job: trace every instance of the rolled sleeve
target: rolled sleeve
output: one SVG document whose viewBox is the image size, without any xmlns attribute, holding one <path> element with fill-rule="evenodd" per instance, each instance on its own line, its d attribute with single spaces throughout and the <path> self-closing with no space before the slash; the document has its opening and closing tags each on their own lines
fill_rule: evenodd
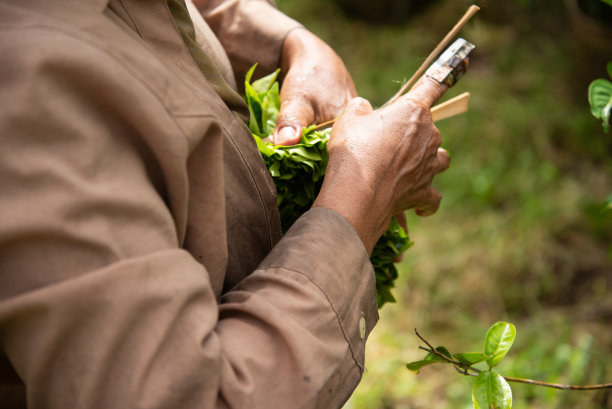
<svg viewBox="0 0 612 409">
<path fill-rule="evenodd" d="M 365 249 L 353 228 L 343 217 L 328 209 L 314 208 L 299 219 L 261 264 L 255 272 L 222 297 L 218 328 L 232 365 L 224 367 L 222 379 L 232 381 L 224 383 L 223 397 L 229 400 L 229 407 L 256 407 L 263 399 L 262 394 L 271 392 L 278 407 L 304 407 L 342 407 L 360 380 L 364 369 L 364 354 L 366 338 L 378 319 L 373 270 Z M 272 369 L 278 373 L 277 381 L 271 384 L 267 379 L 256 376 Z"/>
<path fill-rule="evenodd" d="M 357 365 L 363 368 L 364 347 L 365 339 L 377 321 L 378 311 L 376 306 L 375 279 L 373 269 L 364 246 L 353 227 L 348 221 L 334 211 L 324 208 L 313 208 L 299 219 L 266 259 L 262 263 L 260 268 L 264 270 L 290 270 L 303 275 L 324 294 L 335 314 Z"/>
</svg>

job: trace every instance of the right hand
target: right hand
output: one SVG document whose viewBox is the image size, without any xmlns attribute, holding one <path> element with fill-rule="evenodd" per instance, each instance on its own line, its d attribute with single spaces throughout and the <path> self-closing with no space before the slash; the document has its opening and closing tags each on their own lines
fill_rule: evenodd
<svg viewBox="0 0 612 409">
<path fill-rule="evenodd" d="M 446 87 L 427 77 L 422 77 L 412 89 L 393 104 L 374 111 L 367 100 L 360 98 L 354 98 L 334 125 L 328 146 L 329 162 L 321 191 L 313 206 L 325 207 L 336 211 L 345 217 L 355 228 L 369 253 L 387 227 L 391 216 L 405 210 L 414 208 L 417 214 L 423 216 L 433 214 L 438 208 L 442 196 L 432 187 L 433 176 L 449 168 L 450 160 L 447 152 L 440 148 L 441 140 L 439 132 L 433 123 L 430 108 L 445 92 Z"/>
</svg>

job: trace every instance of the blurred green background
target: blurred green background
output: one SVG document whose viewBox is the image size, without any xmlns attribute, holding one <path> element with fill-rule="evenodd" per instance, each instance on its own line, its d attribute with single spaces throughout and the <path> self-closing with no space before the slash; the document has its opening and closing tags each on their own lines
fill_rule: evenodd
<svg viewBox="0 0 612 409">
<path fill-rule="evenodd" d="M 445 196 L 437 214 L 424 220 L 409 213 L 408 222 L 414 246 L 406 253 L 395 292 L 398 303 L 383 306 L 380 320 L 369 340 L 366 353 L 366 374 L 346 409 L 410 408 L 471 408 L 471 378 L 462 377 L 449 367 L 427 367 L 418 376 L 405 369 L 404 363 L 424 357 L 413 331 L 415 327 L 435 345 L 445 345 L 453 352 L 480 351 L 487 327 L 502 319 L 516 324 L 518 334 L 513 348 L 498 368 L 504 375 L 531 378 L 551 382 L 582 384 L 612 382 L 612 210 L 605 210 L 605 202 L 612 192 L 612 133 L 605 135 L 598 120 L 591 116 L 587 99 L 588 82 L 598 77 L 606 77 L 605 62 L 612 59 L 610 30 L 597 40 L 588 39 L 597 24 L 574 17 L 574 2 L 555 0 L 493 0 L 477 2 L 483 8 L 460 34 L 476 45 L 467 74 L 443 99 L 468 91 L 472 94 L 469 113 L 438 122 L 444 145 L 452 154 L 452 168 L 435 179 L 435 187 Z M 422 7 L 404 7 L 382 16 L 378 15 L 386 0 L 365 1 L 367 16 L 384 19 L 376 23 L 350 15 L 339 5 L 343 0 L 277 0 L 278 7 L 327 41 L 340 54 L 354 78 L 359 94 L 379 106 L 396 92 L 472 2 L 461 0 L 420 1 Z M 612 408 L 612 391 L 570 392 L 513 384 L 514 408 Z M 345 1 L 356 6 L 359 0 Z"/>
</svg>

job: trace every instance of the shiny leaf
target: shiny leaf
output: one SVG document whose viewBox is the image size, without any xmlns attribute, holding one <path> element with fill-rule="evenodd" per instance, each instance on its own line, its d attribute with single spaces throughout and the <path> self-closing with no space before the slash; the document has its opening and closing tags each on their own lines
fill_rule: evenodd
<svg viewBox="0 0 612 409">
<path fill-rule="evenodd" d="M 281 104 L 277 79 L 279 70 L 251 83 L 255 65 L 248 72 L 245 78 L 245 97 L 250 113 L 249 128 L 254 137 L 258 148 L 271 174 L 277 190 L 277 198 L 281 219 L 281 226 L 284 232 L 304 213 L 309 210 L 321 186 L 328 160 L 327 147 L 331 129 L 316 131 L 311 127 L 304 129 L 299 143 L 292 146 L 276 146 L 263 140 L 273 132 Z M 387 230 L 377 243 L 371 256 L 376 278 L 377 300 L 379 308 L 386 303 L 396 301 L 391 292 L 398 275 L 394 260 L 412 245 L 407 234 L 393 217 Z"/>
<path fill-rule="evenodd" d="M 455 359 L 465 365 L 470 366 L 486 360 L 491 357 L 482 353 L 472 352 L 470 353 L 462 353 L 454 354 Z"/>
<path fill-rule="evenodd" d="M 484 353 L 490 357 L 487 361 L 489 368 L 493 368 L 505 356 L 512 346 L 516 335 L 516 330 L 514 325 L 506 322 L 498 322 L 489 329 L 486 335 L 484 349 Z"/>
<path fill-rule="evenodd" d="M 602 121 L 602 125 L 606 133 L 609 130 L 610 118 L 612 107 L 612 82 L 605 79 L 597 79 L 590 83 L 588 91 L 588 96 L 591 107 L 591 111 L 594 116 Z"/>
<path fill-rule="evenodd" d="M 512 392 L 510 387 L 506 380 L 500 375 L 491 371 L 482 371 L 474 381 L 472 391 L 472 396 L 473 404 L 475 409 L 511 409 L 512 405 Z"/>
<path fill-rule="evenodd" d="M 447 361 L 435 354 L 430 352 L 425 357 L 423 360 L 411 362 L 406 365 L 407 369 L 418 373 L 420 369 L 426 366 L 436 363 L 448 363 Z M 441 353 L 451 359 L 451 353 L 443 346 L 438 346 L 440 347 L 435 348 L 437 352 Z"/>
</svg>

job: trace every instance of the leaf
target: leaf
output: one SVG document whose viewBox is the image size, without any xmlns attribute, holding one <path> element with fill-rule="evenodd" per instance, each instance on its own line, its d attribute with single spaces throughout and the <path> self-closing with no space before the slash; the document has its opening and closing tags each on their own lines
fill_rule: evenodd
<svg viewBox="0 0 612 409">
<path fill-rule="evenodd" d="M 249 108 L 250 113 L 250 117 L 248 126 L 252 133 L 256 135 L 261 137 L 265 137 L 267 135 L 263 135 L 261 131 L 261 126 L 262 110 L 261 101 L 258 94 L 254 91 L 250 84 L 245 83 L 245 95 L 247 104 Z"/>
<path fill-rule="evenodd" d="M 484 361 L 491 356 L 481 353 L 475 352 L 471 352 L 469 353 L 462 353 L 454 354 L 455 359 L 461 363 L 465 365 L 470 366 Z"/>
<path fill-rule="evenodd" d="M 512 405 L 512 392 L 510 387 L 506 380 L 500 375 L 491 371 L 482 371 L 474 381 L 472 391 L 472 400 L 475 409 L 511 409 Z"/>
<path fill-rule="evenodd" d="M 278 68 L 276 71 L 253 82 L 252 85 L 253 89 L 259 94 L 265 93 L 270 90 L 272 86 L 275 82 L 280 71 Z"/>
<path fill-rule="evenodd" d="M 423 360 L 411 362 L 406 365 L 407 369 L 418 373 L 420 369 L 426 366 L 436 363 L 448 363 L 447 361 L 435 354 L 430 352 L 426 356 Z M 451 353 L 443 346 L 438 346 L 440 347 L 435 348 L 437 352 L 441 353 L 451 359 Z"/>
<path fill-rule="evenodd" d="M 612 6 L 612 0 L 602 0 L 602 1 L 610 6 Z M 612 73 L 610 76 L 612 77 Z"/>
<path fill-rule="evenodd" d="M 489 329 L 486 335 L 484 347 L 484 353 L 492 358 L 487 359 L 487 363 L 490 369 L 491 368 L 498 364 L 511 348 L 516 335 L 516 330 L 514 325 L 506 322 L 498 322 Z"/>
<path fill-rule="evenodd" d="M 269 135 L 273 132 L 279 112 L 280 103 L 280 99 L 278 87 L 278 83 L 275 82 L 270 90 L 266 92 L 265 96 L 262 103 L 262 116 L 263 134 Z"/>
<path fill-rule="evenodd" d="M 591 111 L 594 117 L 601 119 L 604 130 L 607 133 L 609 129 L 610 119 L 610 115 L 612 108 L 612 83 L 608 80 L 599 78 L 593 81 L 589 86 L 588 93 L 588 97 L 591 107 Z"/>
<path fill-rule="evenodd" d="M 248 71 L 245 76 L 245 84 L 250 84 L 251 82 L 252 76 L 258 64 L 256 62 Z"/>
<path fill-rule="evenodd" d="M 448 349 L 443 346 L 438 346 L 440 347 L 435 348 L 436 351 L 449 358 L 450 359 L 452 359 L 452 356 Z M 447 362 L 442 359 L 434 354 L 431 354 L 436 358 L 434 359 L 438 359 L 442 362 Z"/>
<path fill-rule="evenodd" d="M 293 223 L 304 213 L 309 210 L 321 186 L 329 158 L 326 147 L 330 136 L 331 129 L 315 131 L 313 126 L 303 129 L 300 144 L 289 146 L 276 146 L 263 140 L 272 133 L 276 122 L 281 103 L 277 79 L 279 70 L 251 83 L 256 64 L 248 72 L 245 78 L 245 98 L 250 112 L 249 127 L 265 163 L 269 170 L 276 187 L 282 229 L 285 233 Z M 375 273 L 376 280 L 377 300 L 379 308 L 387 302 L 396 302 L 391 292 L 398 275 L 394 262 L 395 258 L 412 245 L 407 234 L 393 217 L 387 230 L 380 239 L 372 253 L 371 258 Z"/>
</svg>

